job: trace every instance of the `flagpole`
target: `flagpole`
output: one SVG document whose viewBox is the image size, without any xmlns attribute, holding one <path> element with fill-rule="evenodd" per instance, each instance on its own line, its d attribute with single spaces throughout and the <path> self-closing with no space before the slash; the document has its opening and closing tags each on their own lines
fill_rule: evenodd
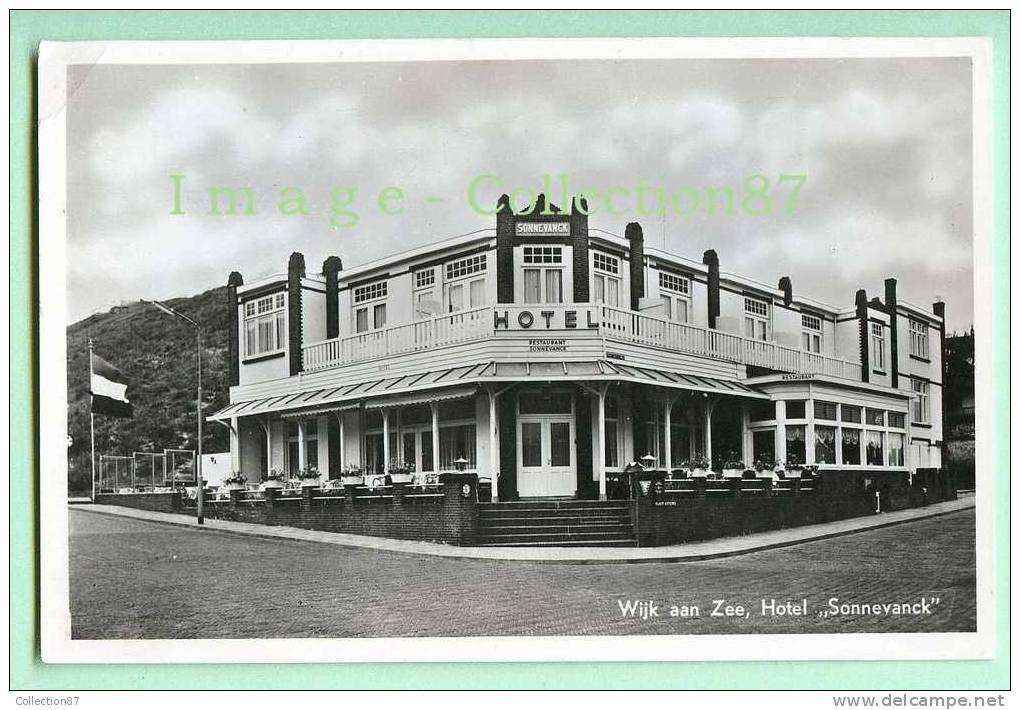
<svg viewBox="0 0 1020 710">
<path fill-rule="evenodd" d="M 90 427 L 91 449 L 92 496 L 92 502 L 96 503 L 97 487 L 95 457 L 94 415 L 91 400 L 90 402 Z M 92 354 L 93 356 L 93 342 L 91 338 L 88 339 L 89 363 L 89 388 L 90 394 L 92 386 L 91 380 L 93 369 Z"/>
</svg>

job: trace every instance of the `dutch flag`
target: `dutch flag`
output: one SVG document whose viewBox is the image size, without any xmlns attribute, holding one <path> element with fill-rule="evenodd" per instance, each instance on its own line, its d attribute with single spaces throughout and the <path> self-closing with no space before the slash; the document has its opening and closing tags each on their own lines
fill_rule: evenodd
<svg viewBox="0 0 1020 710">
<path fill-rule="evenodd" d="M 125 377 L 121 371 L 97 355 L 92 354 L 90 360 L 91 364 L 90 391 L 92 398 L 92 413 L 97 414 L 129 418 L 133 417 L 133 406 L 127 398 L 126 392 L 128 385 Z"/>
</svg>

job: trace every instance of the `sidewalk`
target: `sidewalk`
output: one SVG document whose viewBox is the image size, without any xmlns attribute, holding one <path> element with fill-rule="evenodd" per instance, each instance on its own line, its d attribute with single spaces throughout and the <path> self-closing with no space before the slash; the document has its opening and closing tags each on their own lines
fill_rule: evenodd
<svg viewBox="0 0 1020 710">
<path fill-rule="evenodd" d="M 601 564 L 655 562 L 687 562 L 715 559 L 804 543 L 905 523 L 974 508 L 975 500 L 973 494 L 961 496 L 958 500 L 935 504 L 925 507 L 763 533 L 669 546 L 638 548 L 555 548 L 460 547 L 435 543 L 401 540 L 209 519 L 199 527 L 192 516 L 146 511 L 117 506 L 72 503 L 75 510 L 168 524 L 213 532 L 330 544 L 353 548 L 458 559 L 500 560 L 568 564 Z"/>
</svg>

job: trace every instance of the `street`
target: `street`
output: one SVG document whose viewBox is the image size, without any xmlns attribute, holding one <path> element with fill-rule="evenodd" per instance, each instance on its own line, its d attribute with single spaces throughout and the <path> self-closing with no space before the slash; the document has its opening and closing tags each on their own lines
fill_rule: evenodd
<svg viewBox="0 0 1020 710">
<path fill-rule="evenodd" d="M 73 507 L 69 511 L 72 636 L 81 639 L 437 636 L 972 631 L 975 627 L 975 523 L 973 510 L 805 544 L 705 562 L 583 565 L 448 559 L 340 547 L 323 543 L 247 537 L 103 515 Z M 842 604 L 876 604 L 864 612 L 820 616 L 834 597 Z M 742 610 L 713 616 L 712 611 Z"/>
</svg>

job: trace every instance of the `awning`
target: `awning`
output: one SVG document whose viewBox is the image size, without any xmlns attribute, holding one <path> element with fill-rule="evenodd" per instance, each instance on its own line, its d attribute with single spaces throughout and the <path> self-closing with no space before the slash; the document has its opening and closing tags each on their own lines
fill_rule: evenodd
<svg viewBox="0 0 1020 710">
<path fill-rule="evenodd" d="M 584 361 L 508 362 L 488 362 L 453 368 L 440 369 L 387 378 L 379 378 L 332 388 L 325 388 L 234 403 L 208 417 L 209 420 L 226 420 L 236 416 L 249 416 L 273 412 L 289 419 L 361 407 L 376 409 L 472 397 L 480 384 L 516 382 L 622 381 L 659 386 L 666 388 L 765 399 L 769 396 L 736 381 L 623 364 L 604 360 Z"/>
</svg>

